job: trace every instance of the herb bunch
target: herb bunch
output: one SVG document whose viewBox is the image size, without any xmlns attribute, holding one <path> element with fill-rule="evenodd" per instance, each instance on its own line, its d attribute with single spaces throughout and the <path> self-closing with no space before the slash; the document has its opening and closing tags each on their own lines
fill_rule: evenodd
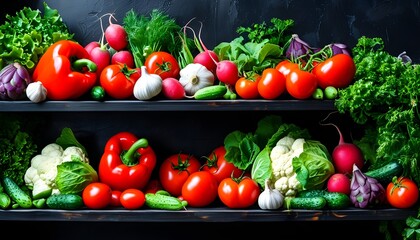
<svg viewBox="0 0 420 240">
<path fill-rule="evenodd" d="M 379 167 L 391 161 L 399 161 L 405 169 L 403 175 L 412 179 L 420 185 L 420 152 L 420 116 L 418 108 L 418 102 L 420 94 L 420 65 L 402 61 L 402 59 L 391 55 L 384 50 L 384 41 L 379 38 L 368 38 L 363 36 L 359 39 L 357 44 L 352 50 L 357 70 L 356 71 L 354 84 L 338 91 L 339 97 L 335 100 L 335 105 L 339 112 L 349 114 L 356 123 L 364 126 L 365 133 L 358 143 L 365 153 L 371 153 L 365 157 L 371 163 L 371 167 Z M 409 232 L 414 233 L 413 229 L 404 233 L 407 238 Z M 417 219 L 412 218 L 407 220 L 407 224 Z"/>
</svg>

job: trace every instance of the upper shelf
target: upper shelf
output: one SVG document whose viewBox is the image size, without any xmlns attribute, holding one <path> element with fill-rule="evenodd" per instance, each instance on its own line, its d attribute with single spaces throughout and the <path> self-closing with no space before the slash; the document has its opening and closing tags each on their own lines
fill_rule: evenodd
<svg viewBox="0 0 420 240">
<path fill-rule="evenodd" d="M 153 101 L 125 100 L 111 100 L 102 102 L 94 101 L 47 101 L 40 103 L 34 103 L 30 101 L 0 101 L 0 112 L 79 112 L 90 111 L 88 112 L 123 111 L 267 111 L 290 110 L 312 110 L 316 111 L 321 110 L 335 110 L 334 104 L 334 100 L 157 100 Z"/>
</svg>

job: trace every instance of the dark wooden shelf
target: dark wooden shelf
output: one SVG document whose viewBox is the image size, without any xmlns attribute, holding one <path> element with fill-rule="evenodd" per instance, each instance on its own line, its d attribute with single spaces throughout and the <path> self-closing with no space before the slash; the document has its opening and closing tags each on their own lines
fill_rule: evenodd
<svg viewBox="0 0 420 240">
<path fill-rule="evenodd" d="M 0 101 L 0 112 L 69 112 L 83 112 L 88 111 L 103 112 L 111 111 L 115 112 L 124 111 L 252 111 L 283 110 L 287 111 L 291 110 L 304 111 L 331 110 L 335 110 L 334 101 L 330 100 L 244 100 L 163 100 L 147 101 L 125 100 L 115 100 L 99 102 L 97 101 L 47 101 L 40 103 L 34 103 L 30 101 Z"/>
<path fill-rule="evenodd" d="M 106 210 L 73 210 L 33 209 L 20 209 L 0 210 L 0 220 L 17 221 L 76 221 L 91 222 L 95 221 L 110 222 L 210 222 L 270 222 L 293 221 L 345 221 L 388 220 L 404 220 L 409 216 L 417 216 L 417 209 L 397 209 L 393 208 L 385 209 L 365 209 L 351 208 L 343 210 L 324 210 L 320 211 L 308 210 L 272 210 L 250 209 L 243 210 L 229 209 L 221 207 L 215 208 L 190 208 L 186 210 L 179 210 L 175 211 L 143 209 L 137 210 L 114 209 Z"/>
</svg>

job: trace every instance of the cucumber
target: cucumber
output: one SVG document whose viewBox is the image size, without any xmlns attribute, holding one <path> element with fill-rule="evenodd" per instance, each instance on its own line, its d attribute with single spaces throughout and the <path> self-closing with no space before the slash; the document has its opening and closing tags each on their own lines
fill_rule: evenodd
<svg viewBox="0 0 420 240">
<path fill-rule="evenodd" d="M 403 171 L 403 167 L 399 162 L 395 161 L 392 161 L 381 167 L 364 173 L 365 175 L 373 178 L 379 181 L 382 185 L 383 183 L 386 187 L 388 183 L 392 182 L 392 178 L 397 175 L 397 177 L 401 175 Z"/>
<path fill-rule="evenodd" d="M 7 209 L 11 206 L 12 202 L 11 198 L 10 197 L 7 193 L 1 192 L 0 193 L 0 208 L 3 209 Z"/>
<path fill-rule="evenodd" d="M 325 198 L 323 197 L 289 197 L 291 198 L 286 198 L 286 208 L 289 209 L 299 209 L 316 210 L 320 210 L 324 208 L 326 206 L 327 202 Z"/>
<path fill-rule="evenodd" d="M 53 194 L 47 198 L 46 203 L 47 206 L 52 209 L 63 209 L 68 210 L 79 209 L 83 207 L 84 205 L 83 200 L 81 196 L 76 194 Z"/>
<path fill-rule="evenodd" d="M 220 85 L 211 85 L 213 86 L 208 86 L 200 89 L 195 92 L 194 97 L 197 100 L 206 100 L 223 99 L 223 97 L 227 91 L 227 90 L 226 86 Z"/>
<path fill-rule="evenodd" d="M 343 209 L 348 207 L 351 205 L 351 201 L 349 196 L 343 193 L 335 192 L 329 192 L 326 190 L 320 190 L 316 189 L 318 190 L 305 190 L 298 192 L 297 197 L 309 198 L 316 197 L 324 197 L 327 203 L 326 206 L 330 209 Z"/>
<path fill-rule="evenodd" d="M 147 206 L 154 209 L 171 210 L 179 210 L 184 209 L 188 205 L 187 201 L 183 201 L 171 195 L 165 191 L 160 190 L 155 193 L 146 193 L 145 196 L 146 201 L 145 202 L 146 206 Z"/>
<path fill-rule="evenodd" d="M 327 192 L 324 196 L 327 202 L 327 207 L 330 209 L 344 209 L 350 206 L 351 205 L 351 201 L 349 196 L 343 193 L 337 192 Z"/>
<path fill-rule="evenodd" d="M 33 207 L 32 200 L 29 194 L 19 187 L 14 180 L 9 177 L 5 176 L 4 178 L 3 176 L 3 185 L 6 192 L 10 197 L 19 207 L 24 208 L 29 208 Z"/>
</svg>

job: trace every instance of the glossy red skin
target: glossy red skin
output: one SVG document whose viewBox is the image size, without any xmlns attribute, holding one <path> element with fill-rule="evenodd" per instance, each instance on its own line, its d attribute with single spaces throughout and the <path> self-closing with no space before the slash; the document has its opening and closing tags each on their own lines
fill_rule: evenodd
<svg viewBox="0 0 420 240">
<path fill-rule="evenodd" d="M 105 67 L 102 71 L 100 78 L 100 84 L 104 89 L 107 95 L 115 99 L 123 100 L 126 99 L 130 99 L 134 97 L 133 92 L 135 83 L 140 77 L 140 71 L 137 69 L 133 69 L 126 67 L 124 68 L 129 70 L 127 71 L 122 71 L 125 65 L 121 64 L 112 64 Z"/>
<path fill-rule="evenodd" d="M 82 193 L 82 198 L 85 206 L 90 209 L 103 209 L 109 206 L 111 202 L 112 196 L 112 192 L 111 188 L 107 184 L 99 182 L 94 182 L 92 183 L 91 183 L 85 187 Z"/>
<path fill-rule="evenodd" d="M 214 202 L 218 195 L 218 184 L 217 180 L 215 176 L 209 172 L 205 171 L 198 171 L 191 174 L 185 182 L 182 187 L 182 198 L 187 201 L 189 206 L 194 207 L 204 207 L 209 205 Z"/>
<path fill-rule="evenodd" d="M 127 50 L 122 50 L 113 54 L 111 58 L 111 64 L 125 64 L 130 68 L 135 68 L 135 65 L 134 58 L 131 52 Z"/>
<path fill-rule="evenodd" d="M 386 192 L 386 196 L 388 203 L 392 206 L 396 208 L 409 208 L 413 206 L 417 203 L 419 196 L 419 190 L 417 184 L 412 180 L 408 178 L 404 177 L 399 177 L 397 183 L 392 182 L 387 185 Z"/>
<path fill-rule="evenodd" d="M 121 191 L 115 190 L 113 190 L 112 193 L 111 199 L 110 206 L 117 207 L 118 207 L 122 206 L 120 201 Z"/>
<path fill-rule="evenodd" d="M 109 51 L 105 48 L 100 46 L 96 47 L 94 47 L 90 52 L 90 56 L 92 61 L 97 65 L 97 70 L 96 72 L 99 79 L 103 69 L 110 64 L 111 64 L 111 55 Z"/>
<path fill-rule="evenodd" d="M 89 43 L 84 47 L 86 51 L 90 54 L 93 48 L 98 47 L 100 47 L 100 43 L 96 41 L 94 41 Z"/>
<path fill-rule="evenodd" d="M 172 78 L 167 78 L 162 80 L 162 89 L 161 91 L 164 96 L 169 99 L 176 100 L 185 98 L 186 96 L 185 90 L 181 83 L 180 83 L 178 79 Z"/>
<path fill-rule="evenodd" d="M 145 195 L 141 190 L 137 189 L 126 189 L 121 193 L 120 200 L 122 206 L 126 209 L 130 209 L 132 210 L 141 208 L 145 203 Z"/>
<path fill-rule="evenodd" d="M 234 87 L 239 78 L 239 74 L 237 65 L 233 62 L 228 60 L 222 60 L 217 64 L 216 71 L 216 76 L 219 81 L 224 83 L 230 86 Z"/>
<path fill-rule="evenodd" d="M 179 79 L 180 67 L 175 57 L 169 53 L 167 52 L 161 51 L 157 51 L 159 52 L 154 52 L 149 55 L 146 59 L 144 64 L 146 67 L 147 71 L 151 74 L 155 74 L 159 75 L 162 79 L 169 78 L 174 78 Z"/>
<path fill-rule="evenodd" d="M 314 73 L 318 80 L 318 85 L 323 89 L 329 86 L 332 86 L 336 88 L 344 88 L 350 85 L 355 75 L 356 71 L 356 66 L 354 62 L 352 57 L 346 54 L 337 54 L 333 56 L 318 64 L 313 68 L 312 73 Z"/>
<path fill-rule="evenodd" d="M 260 96 L 265 99 L 272 100 L 277 98 L 281 96 L 286 90 L 286 77 L 278 70 L 274 68 L 266 68 L 263 72 L 261 78 L 258 83 L 258 91 Z"/>
<path fill-rule="evenodd" d="M 318 85 L 318 82 L 316 76 L 310 72 L 302 70 L 298 68 L 293 68 L 286 78 L 286 89 L 289 94 L 294 98 L 300 100 L 302 100 L 310 98 L 316 89 Z"/>
<path fill-rule="evenodd" d="M 255 99 L 260 98 L 260 96 L 258 90 L 258 84 L 261 77 L 257 74 L 256 74 L 251 78 L 243 77 L 239 78 L 235 84 L 235 90 L 238 96 L 243 99 Z"/>
<path fill-rule="evenodd" d="M 238 184 L 233 178 L 226 178 L 219 184 L 218 189 L 218 194 L 219 198 L 223 203 L 227 207 L 236 209 L 243 208 L 247 208 L 255 204 L 258 200 L 258 198 L 261 192 L 259 186 L 255 181 L 247 177 L 243 177 Z"/>
<path fill-rule="evenodd" d="M 104 35 L 107 42 L 109 46 L 117 51 L 119 51 L 125 49 L 128 45 L 128 35 L 123 26 L 118 24 L 110 23 L 106 29 L 105 30 Z"/>
<path fill-rule="evenodd" d="M 206 163 L 203 166 L 201 170 L 203 171 L 207 171 L 213 174 L 216 178 L 219 184 L 222 181 L 223 179 L 232 177 L 236 178 L 240 177 L 243 171 L 235 166 L 233 163 L 227 161 L 225 157 L 226 151 L 225 147 L 224 146 L 220 146 L 216 148 L 208 155 Z"/>
<path fill-rule="evenodd" d="M 351 191 L 351 180 L 346 174 L 340 173 L 336 173 L 331 176 L 330 177 L 327 182 L 327 190 L 330 192 L 339 192 L 349 195 Z"/>
<path fill-rule="evenodd" d="M 124 191 L 126 189 L 132 188 L 143 189 L 148 183 L 156 164 L 156 154 L 152 148 L 144 138 L 137 138 L 133 133 L 124 131 L 116 134 L 109 138 L 104 148 L 104 152 L 101 157 L 99 164 L 98 173 L 100 181 L 109 185 L 114 190 Z M 136 149 L 132 158 L 133 162 L 128 165 L 125 164 L 122 159 L 122 154 L 133 146 L 138 141 L 144 142 L 144 146 Z"/>
<path fill-rule="evenodd" d="M 217 64 L 219 61 L 219 59 L 217 55 L 214 51 L 209 50 L 198 53 L 194 58 L 193 61 L 195 63 L 199 63 L 206 67 L 206 68 L 214 74 L 215 74 L 217 66 Z"/>
<path fill-rule="evenodd" d="M 285 77 L 289 74 L 292 69 L 297 68 L 298 68 L 298 64 L 291 62 L 288 60 L 284 60 L 280 62 L 274 67 L 278 70 L 278 71 L 282 73 Z"/>
<path fill-rule="evenodd" d="M 174 154 L 166 158 L 161 164 L 159 170 L 159 180 L 164 190 L 168 192 L 173 196 L 179 197 L 182 193 L 182 187 L 185 182 L 190 175 L 195 172 L 199 171 L 201 164 L 197 158 L 191 155 L 183 153 L 178 154 Z M 185 166 L 178 170 L 177 168 L 180 167 L 179 160 L 181 161 L 181 165 L 185 164 Z"/>
</svg>

